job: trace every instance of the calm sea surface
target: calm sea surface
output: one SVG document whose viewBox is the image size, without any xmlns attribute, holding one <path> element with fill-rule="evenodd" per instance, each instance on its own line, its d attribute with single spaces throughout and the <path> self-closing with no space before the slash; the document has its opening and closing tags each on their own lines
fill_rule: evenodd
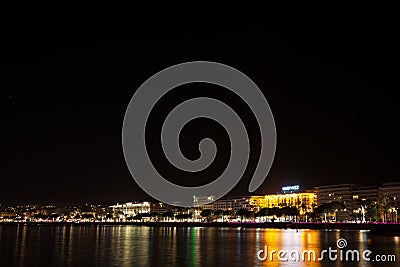
<svg viewBox="0 0 400 267">
<path fill-rule="evenodd" d="M 302 230 L 248 229 L 201 227 L 165 227 L 119 226 L 18 226 L 2 225 L 0 229 L 0 266 L 7 266 L 264 266 L 382 266 L 399 266 L 400 258 L 400 237 L 385 237 L 372 235 L 365 231 L 334 231 Z M 269 257 L 263 262 L 257 258 L 257 250 L 268 248 L 268 254 L 273 250 L 295 251 L 314 250 L 318 257 L 323 249 L 338 249 L 337 240 L 341 238 L 347 239 L 347 246 L 343 248 L 344 253 L 348 250 L 360 250 L 360 255 L 366 250 L 372 250 L 369 258 L 374 259 L 376 254 L 395 255 L 397 262 L 366 262 L 362 260 L 358 262 L 344 261 L 330 261 L 327 254 L 324 262 L 312 261 L 294 261 L 287 256 L 288 262 L 279 261 L 274 253 L 272 263 Z M 292 257 L 296 259 L 296 252 L 292 252 Z"/>
</svg>

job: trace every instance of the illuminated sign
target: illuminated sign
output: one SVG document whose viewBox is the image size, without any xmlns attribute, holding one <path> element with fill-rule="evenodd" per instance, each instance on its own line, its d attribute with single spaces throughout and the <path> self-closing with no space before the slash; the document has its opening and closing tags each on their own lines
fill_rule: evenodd
<svg viewBox="0 0 400 267">
<path fill-rule="evenodd" d="M 300 186 L 298 185 L 292 185 L 290 186 L 286 186 L 282 187 L 282 191 L 292 191 L 299 190 L 300 188 Z"/>
</svg>

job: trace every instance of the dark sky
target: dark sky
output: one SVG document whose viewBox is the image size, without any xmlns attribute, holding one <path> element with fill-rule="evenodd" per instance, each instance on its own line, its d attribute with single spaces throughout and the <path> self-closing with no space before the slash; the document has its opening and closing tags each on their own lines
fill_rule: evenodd
<svg viewBox="0 0 400 267">
<path fill-rule="evenodd" d="M 240 70 L 247 75 L 261 88 L 274 114 L 278 140 L 275 161 L 268 177 L 257 193 L 276 192 L 282 185 L 299 184 L 304 188 L 316 185 L 345 182 L 374 184 L 387 180 L 400 179 L 399 169 L 400 133 L 399 123 L 400 109 L 398 94 L 398 20 L 391 14 L 372 10 L 359 12 L 305 14 L 289 11 L 271 18 L 271 10 L 262 15 L 247 13 L 245 17 L 235 13 L 229 16 L 182 14 L 175 16 L 160 13 L 142 14 L 140 10 L 126 14 L 98 14 L 94 15 L 63 13 L 41 14 L 26 11 L 10 12 L 1 18 L 1 57 L 0 61 L 1 105 L 1 137 L 0 204 L 39 203 L 67 204 L 72 203 L 143 199 L 148 198 L 130 176 L 123 157 L 121 139 L 122 123 L 126 107 L 135 91 L 147 78 L 166 67 L 187 61 L 206 60 L 227 64 Z M 216 125 L 199 121 L 197 127 L 182 134 L 187 146 L 190 134 L 207 135 L 209 130 L 225 147 L 224 132 Z M 196 84 L 176 91 L 174 96 L 164 99 L 165 108 L 185 94 L 213 92 L 213 88 Z M 251 173 L 247 173 L 230 195 L 247 195 L 247 191 Z M 183 184 L 198 184 L 192 179 L 178 176 L 174 180 Z M 220 163 L 214 166 L 217 173 L 226 160 L 222 148 Z M 196 154 L 197 144 L 192 144 L 186 152 Z M 210 175 L 195 178 L 204 182 L 209 181 Z M 161 168 L 165 167 L 162 158 L 156 155 Z"/>
</svg>

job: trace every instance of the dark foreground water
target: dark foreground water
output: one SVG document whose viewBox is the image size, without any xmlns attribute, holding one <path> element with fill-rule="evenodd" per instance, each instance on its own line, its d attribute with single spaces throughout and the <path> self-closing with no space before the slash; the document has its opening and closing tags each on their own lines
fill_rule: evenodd
<svg viewBox="0 0 400 267">
<path fill-rule="evenodd" d="M 335 231 L 303 230 L 249 229 L 198 227 L 170 227 L 114 226 L 48 226 L 0 225 L 0 266 L 260 266 L 264 265 L 275 266 L 399 266 L 400 258 L 400 237 L 390 237 L 374 236 L 365 231 Z M 337 261 L 331 261 L 326 253 L 323 261 L 309 261 L 306 253 L 305 261 L 296 260 L 297 251 L 301 255 L 304 250 L 312 250 L 316 252 L 318 258 L 322 250 L 327 249 L 338 250 L 337 241 L 341 238 L 346 239 L 348 245 L 342 248 L 344 255 L 341 261 L 339 249 Z M 278 260 L 277 253 L 273 254 L 273 262 L 269 257 L 263 262 L 257 258 L 257 250 L 268 248 L 268 255 L 273 250 L 283 250 L 292 255 L 291 259 L 287 254 L 280 257 L 289 261 Z M 360 261 L 351 261 L 351 253 L 346 261 L 345 254 L 347 250 L 359 250 L 360 256 Z M 390 255 L 395 255 L 397 262 L 377 262 L 375 256 L 379 254 L 384 259 L 389 260 Z M 366 257 L 372 261 L 368 262 L 362 259 L 362 253 L 367 249 L 373 252 Z"/>
</svg>

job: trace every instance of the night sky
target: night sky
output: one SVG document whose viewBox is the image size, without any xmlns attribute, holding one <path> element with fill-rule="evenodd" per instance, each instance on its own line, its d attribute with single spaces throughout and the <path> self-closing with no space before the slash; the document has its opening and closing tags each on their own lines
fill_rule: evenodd
<svg viewBox="0 0 400 267">
<path fill-rule="evenodd" d="M 372 9 L 368 11 L 312 15 L 299 14 L 295 11 L 271 18 L 271 9 L 262 16 L 247 14 L 246 19 L 235 13 L 223 18 L 219 14 L 207 15 L 189 14 L 173 16 L 159 12 L 138 17 L 140 10 L 127 14 L 106 15 L 102 13 L 90 16 L 53 13 L 45 16 L 28 12 L 11 12 L 1 18 L 1 35 L 0 84 L 1 140 L 0 203 L 4 205 L 37 203 L 42 204 L 66 204 L 90 202 L 114 202 L 149 198 L 134 182 L 126 166 L 122 151 L 122 122 L 126 108 L 135 91 L 144 81 L 157 72 L 172 65 L 188 61 L 205 60 L 223 63 L 238 69 L 250 77 L 262 90 L 273 112 L 277 129 L 277 148 L 275 160 L 268 178 L 256 193 L 261 194 L 279 191 L 282 185 L 299 184 L 304 188 L 325 184 L 350 182 L 372 184 L 400 178 L 400 130 L 399 126 L 400 109 L 398 94 L 398 22 L 390 13 L 379 13 Z M 223 130 L 218 125 L 200 120 L 182 134 L 183 150 L 190 157 L 196 158 L 197 143 L 189 142 L 208 135 L 214 136 L 221 148 L 218 161 L 207 174 L 190 178 L 170 170 L 159 152 L 153 155 L 153 159 L 177 184 L 196 185 L 213 180 L 212 171 L 221 172 L 227 160 L 227 145 Z M 152 135 L 157 138 L 157 124 L 162 118 L 161 114 L 180 99 L 200 94 L 211 95 L 216 92 L 212 85 L 191 84 L 165 97 L 154 115 Z M 256 156 L 252 155 L 249 171 L 229 195 L 248 195 L 247 190 Z M 252 126 L 251 118 L 239 103 L 234 104 Z M 227 100 L 231 99 L 228 93 L 218 96 Z"/>
</svg>

